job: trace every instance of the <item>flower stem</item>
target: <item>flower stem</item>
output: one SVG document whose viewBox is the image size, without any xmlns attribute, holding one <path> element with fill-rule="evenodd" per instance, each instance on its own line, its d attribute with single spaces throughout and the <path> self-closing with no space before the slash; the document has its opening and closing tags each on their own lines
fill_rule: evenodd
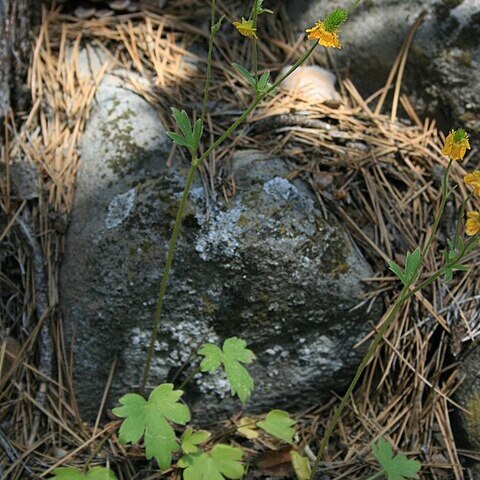
<svg viewBox="0 0 480 480">
<path fill-rule="evenodd" d="M 164 298 L 166 290 L 168 278 L 174 255 L 177 239 L 179 234 L 184 211 L 190 188 L 197 168 L 192 161 L 177 214 L 173 231 L 169 244 L 167 258 L 154 316 L 154 322 L 145 364 L 140 388 L 140 392 L 144 394 L 148 377 L 156 339 L 157 338 Z"/>
<path fill-rule="evenodd" d="M 460 213 L 457 219 L 455 231 L 455 236 L 453 242 L 455 249 L 458 244 L 459 239 L 460 235 L 460 229 L 464 222 L 464 217 L 467 206 L 469 201 L 472 199 L 473 195 L 471 192 L 462 202 Z"/>
<path fill-rule="evenodd" d="M 254 69 L 255 87 L 255 95 L 258 95 L 258 63 L 257 40 L 254 34 L 252 37 L 252 45 L 253 65 Z M 258 0 L 254 0 L 253 5 L 253 11 L 252 15 L 253 21 L 253 27 L 255 30 L 257 25 L 258 7 Z"/>
<path fill-rule="evenodd" d="M 195 162 L 197 166 L 201 165 L 204 160 L 230 136 L 247 117 L 257 106 L 289 76 L 301 65 L 304 63 L 313 52 L 318 45 L 316 41 L 315 44 L 293 65 L 291 69 L 280 78 L 263 94 L 254 100 L 240 117 L 210 146 L 208 150 L 203 153 Z"/>
<path fill-rule="evenodd" d="M 213 48 L 215 32 L 214 30 L 215 26 L 215 0 L 211 0 L 211 31 L 209 39 L 209 43 L 207 60 L 207 64 L 206 79 L 204 93 L 202 109 L 201 116 L 202 124 L 205 120 L 208 100 L 211 77 L 211 69 Z"/>
<path fill-rule="evenodd" d="M 438 229 L 440 221 L 443 215 L 443 213 L 448 197 L 448 177 L 450 169 L 452 164 L 452 160 L 450 160 L 442 180 L 442 198 L 438 214 L 437 214 L 434 225 L 431 232 L 426 245 L 422 253 L 422 261 L 426 256 L 427 255 Z"/>
<path fill-rule="evenodd" d="M 365 356 L 357 369 L 354 377 L 340 403 L 324 435 L 311 472 L 310 480 L 313 480 L 327 446 L 330 438 L 338 422 L 349 399 L 363 372 L 376 350 L 384 335 L 387 331 L 408 296 L 409 285 L 405 285 L 399 296 L 394 304 L 391 308 L 384 322 L 379 329 Z"/>
<path fill-rule="evenodd" d="M 164 298 L 170 270 L 172 264 L 177 240 L 180 230 L 184 211 L 186 203 L 196 170 L 207 157 L 234 132 L 245 119 L 258 105 L 271 92 L 306 60 L 311 55 L 318 44 L 316 42 L 294 65 L 288 72 L 279 79 L 262 95 L 253 101 L 244 113 L 228 128 L 226 132 L 221 136 L 197 160 L 193 159 L 182 196 L 173 231 L 169 244 L 168 254 L 154 316 L 154 323 L 140 387 L 140 393 L 144 394 L 148 378 L 154 349 L 154 345 L 157 338 Z"/>
</svg>

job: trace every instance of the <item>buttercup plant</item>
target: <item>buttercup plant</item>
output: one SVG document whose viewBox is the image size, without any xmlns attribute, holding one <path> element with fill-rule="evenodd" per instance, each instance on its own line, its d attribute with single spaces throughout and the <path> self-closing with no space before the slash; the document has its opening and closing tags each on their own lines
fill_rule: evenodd
<svg viewBox="0 0 480 480">
<path fill-rule="evenodd" d="M 197 169 L 239 126 L 267 96 L 274 94 L 280 84 L 308 59 L 319 45 L 329 48 L 341 48 L 340 29 L 361 0 L 356 0 L 349 9 L 337 8 L 306 31 L 309 40 L 316 41 L 284 75 L 271 84 L 269 71 L 259 74 L 257 61 L 258 21 L 260 15 L 273 12 L 263 7 L 263 0 L 254 0 L 249 16 L 233 23 L 237 31 L 252 42 L 253 72 L 238 64 L 232 65 L 252 88 L 252 101 L 238 119 L 200 155 L 198 155 L 206 115 L 211 75 L 212 54 L 215 34 L 220 30 L 224 18 L 216 19 L 216 4 L 212 1 L 209 46 L 207 60 L 206 81 L 200 118 L 193 122 L 185 111 L 172 108 L 172 115 L 179 131 L 167 133 L 175 144 L 188 149 L 191 161 L 168 249 L 166 262 L 155 311 L 151 337 L 138 393 L 128 393 L 119 400 L 120 405 L 112 412 L 122 420 L 119 432 L 119 442 L 137 444 L 143 437 L 146 459 L 155 459 L 162 470 L 170 468 L 175 458 L 185 480 L 208 480 L 239 479 L 244 476 L 243 449 L 219 443 L 211 446 L 211 433 L 204 431 L 196 431 L 187 425 L 191 418 L 189 407 L 180 402 L 183 392 L 170 383 L 161 384 L 152 390 L 147 400 L 144 398 L 170 270 L 190 189 Z M 480 229 L 480 211 L 467 211 L 466 233 L 470 238 L 465 241 L 460 228 L 467 203 L 462 206 L 455 236 L 450 242 L 443 266 L 423 279 L 422 268 L 436 234 L 449 195 L 448 176 L 454 161 L 462 160 L 470 147 L 468 134 L 462 128 L 449 132 L 442 153 L 450 158 L 442 181 L 441 202 L 430 233 L 424 246 L 407 253 L 404 268 L 390 260 L 387 264 L 403 285 L 395 303 L 390 307 L 323 437 L 314 464 L 297 452 L 292 450 L 292 464 L 300 480 L 313 480 L 335 428 L 351 395 L 363 372 L 398 313 L 407 300 L 443 276 L 448 282 L 456 270 L 465 270 L 464 259 L 478 244 Z M 235 337 L 226 339 L 222 347 L 211 344 L 202 345 L 198 352 L 201 372 L 209 373 L 223 368 L 231 388 L 232 395 L 237 395 L 242 403 L 247 402 L 254 388 L 253 380 L 245 367 L 255 359 L 255 355 L 247 348 L 244 340 Z M 381 439 L 371 450 L 383 469 L 371 479 L 384 475 L 390 479 L 414 478 L 421 465 L 408 459 L 402 455 L 393 456 L 391 446 Z M 285 411 L 272 410 L 262 420 L 237 426 L 238 431 L 257 428 L 282 441 L 291 444 L 295 435 L 294 422 Z M 115 475 L 109 468 L 95 467 L 87 472 L 88 464 L 83 472 L 70 468 L 55 469 L 53 478 L 59 480 L 115 480 Z M 465 184 L 473 189 L 472 196 L 480 196 L 480 170 L 465 176 Z M 179 427 L 185 427 L 179 440 L 176 433 Z"/>
<path fill-rule="evenodd" d="M 442 154 L 449 157 L 449 162 L 442 180 L 441 201 L 432 229 L 428 237 L 424 248 L 417 247 L 413 252 L 407 252 L 404 270 L 391 259 L 388 263 L 389 269 L 402 281 L 403 287 L 395 302 L 386 313 L 385 318 L 369 348 L 358 368 L 354 377 L 339 405 L 323 437 L 316 459 L 312 468 L 311 480 L 313 479 L 327 447 L 330 438 L 354 389 L 367 365 L 373 356 L 382 339 L 406 301 L 441 277 L 448 281 L 452 279 L 453 272 L 457 270 L 464 271 L 468 268 L 462 263 L 467 255 L 479 246 L 480 220 L 480 213 L 475 211 L 467 212 L 468 219 L 465 226 L 466 234 L 473 237 L 466 241 L 462 239 L 460 225 L 464 222 L 463 214 L 465 201 L 458 218 L 456 231 L 454 239 L 449 242 L 449 250 L 444 254 L 445 261 L 444 265 L 419 284 L 416 284 L 422 272 L 423 264 L 438 230 L 447 200 L 451 193 L 448 186 L 448 178 L 453 162 L 462 160 L 470 147 L 468 133 L 462 128 L 450 132 L 445 141 Z M 474 184 L 473 179 L 477 178 L 475 174 L 468 174 L 463 181 L 468 184 Z"/>
</svg>

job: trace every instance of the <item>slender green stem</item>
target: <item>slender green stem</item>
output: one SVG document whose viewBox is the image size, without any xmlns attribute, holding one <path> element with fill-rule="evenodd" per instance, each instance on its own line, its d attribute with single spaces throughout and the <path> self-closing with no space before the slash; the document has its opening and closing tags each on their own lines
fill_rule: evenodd
<svg viewBox="0 0 480 480">
<path fill-rule="evenodd" d="M 409 291 L 407 298 L 411 297 L 421 290 L 428 286 L 444 274 L 445 271 L 450 267 L 456 264 L 462 260 L 465 253 L 470 246 L 474 241 L 477 241 L 477 237 L 475 236 L 465 244 L 460 252 L 454 258 L 450 260 L 441 268 L 434 273 L 426 280 L 414 288 Z"/>
<path fill-rule="evenodd" d="M 426 280 L 416 287 L 412 289 L 410 284 L 405 285 L 396 301 L 387 316 L 383 324 L 380 328 L 356 372 L 355 376 L 350 385 L 334 415 L 334 416 L 327 429 L 321 443 L 320 448 L 313 466 L 310 479 L 313 480 L 314 477 L 333 431 L 336 426 L 351 395 L 363 372 L 385 334 L 404 303 L 418 292 L 432 283 L 444 274 L 446 269 L 460 262 L 472 243 L 478 241 L 476 237 L 474 237 L 465 244 L 460 252 Z"/>
<path fill-rule="evenodd" d="M 184 390 L 182 389 L 193 379 L 195 375 L 201 371 L 201 366 L 199 365 L 194 369 L 190 372 L 190 373 L 185 379 L 179 387 L 180 390 Z"/>
<path fill-rule="evenodd" d="M 473 195 L 471 192 L 462 202 L 460 213 L 457 218 L 457 221 L 455 231 L 455 236 L 453 242 L 453 244 L 455 248 L 457 247 L 460 234 L 460 231 L 461 225 L 465 224 L 464 223 L 464 217 L 466 209 L 468 203 L 471 199 Z"/>
<path fill-rule="evenodd" d="M 384 335 L 393 321 L 408 295 L 409 284 L 402 289 L 398 298 L 390 310 L 384 322 L 380 328 L 358 368 L 352 381 L 349 386 L 326 431 L 323 438 L 312 469 L 310 480 L 313 480 L 327 446 L 330 438 L 339 420 L 348 401 L 364 370 L 373 356 Z"/>
<path fill-rule="evenodd" d="M 263 94 L 254 100 L 240 117 L 208 148 L 195 162 L 196 166 L 201 165 L 204 160 L 229 137 L 256 107 L 290 75 L 302 64 L 304 63 L 313 52 L 318 45 L 316 41 L 315 44 L 293 65 L 291 69 L 280 78 Z"/>
<path fill-rule="evenodd" d="M 439 226 L 440 221 L 442 217 L 448 197 L 448 177 L 450 169 L 452 164 L 452 160 L 450 160 L 442 180 L 442 197 L 440 206 L 439 211 L 436 217 L 435 222 L 429 237 L 426 245 L 422 253 L 422 259 L 424 259 L 428 253 Z"/>
<path fill-rule="evenodd" d="M 202 109 L 201 116 L 202 124 L 205 121 L 209 92 L 211 76 L 211 72 L 212 58 L 214 39 L 215 33 L 215 0 L 211 0 L 211 30 L 209 39 L 209 43 L 207 60 L 207 64 L 206 79 L 204 93 Z"/>
<path fill-rule="evenodd" d="M 257 40 L 255 34 L 252 37 L 252 47 L 253 63 L 255 83 L 255 92 L 257 96 L 258 92 L 258 63 Z M 257 24 L 258 8 L 258 0 L 254 0 L 253 5 L 253 11 L 252 15 L 253 21 L 253 28 L 256 28 Z"/>
<path fill-rule="evenodd" d="M 154 345 L 157 337 L 163 303 L 167 285 L 170 270 L 173 260 L 175 248 L 180 229 L 184 211 L 190 188 L 193 181 L 196 170 L 196 164 L 192 162 L 187 178 L 177 214 L 172 236 L 169 243 L 167 258 L 156 307 L 154 318 L 154 322 L 145 364 L 140 389 L 140 393 L 144 393 L 147 381 L 154 349 Z"/>
<path fill-rule="evenodd" d="M 175 248 L 189 191 L 197 168 L 216 148 L 226 140 L 266 96 L 270 93 L 286 78 L 304 62 L 311 55 L 318 44 L 316 42 L 294 65 L 287 73 L 277 80 L 274 85 L 252 103 L 246 110 L 208 150 L 198 159 L 192 161 L 178 211 L 171 239 L 170 238 L 168 254 L 154 316 L 154 322 L 142 378 L 139 392 L 144 393 L 148 377 L 156 339 L 157 338 L 164 298 L 170 270 L 174 255 Z"/>
</svg>

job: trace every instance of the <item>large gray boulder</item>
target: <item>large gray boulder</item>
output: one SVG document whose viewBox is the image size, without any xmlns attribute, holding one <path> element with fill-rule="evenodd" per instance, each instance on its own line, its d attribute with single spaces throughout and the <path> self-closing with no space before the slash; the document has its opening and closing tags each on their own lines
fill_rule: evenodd
<svg viewBox="0 0 480 480">
<path fill-rule="evenodd" d="M 480 2 L 476 0 L 368 0 L 361 3 L 351 16 L 341 33 L 343 48 L 334 52 L 335 58 L 341 67 L 347 67 L 355 83 L 366 93 L 370 93 L 383 86 L 410 28 L 423 10 L 426 14 L 422 24 L 416 33 L 408 59 L 403 86 L 405 91 L 416 97 L 415 105 L 418 111 L 423 104 L 424 113 L 432 115 L 447 128 L 451 127 L 451 121 L 455 122 L 471 131 L 478 131 L 480 127 L 480 83 L 478 79 L 480 56 Z M 338 0 L 334 5 L 328 0 L 283 0 L 287 5 L 288 12 L 296 30 L 300 32 L 323 17 L 335 7 L 348 7 L 352 0 Z"/>
<path fill-rule="evenodd" d="M 238 193 L 227 203 L 207 201 L 200 181 L 193 186 L 169 282 L 149 383 L 152 387 L 170 378 L 202 340 L 220 344 L 229 336 L 243 337 L 259 359 L 250 368 L 256 387 L 247 409 L 261 411 L 273 407 L 297 409 L 320 402 L 331 396 L 331 390 L 342 390 L 350 380 L 362 354 L 352 348 L 381 316 L 381 305 L 360 305 L 368 286 L 361 280 L 372 275 L 372 270 L 334 216 L 324 217 L 307 185 L 286 179 L 290 167 L 279 159 L 266 157 L 257 152 L 237 152 L 232 163 Z M 124 82 L 108 76 L 101 86 L 81 146 L 82 161 L 77 181 L 77 191 L 61 278 L 61 303 L 68 331 L 75 334 L 74 386 L 82 412 L 89 418 L 95 416 L 112 363 L 117 359 L 108 405 L 138 386 L 147 350 L 157 296 L 169 240 L 185 180 L 186 166 L 165 167 L 170 145 L 161 122 L 151 106 L 124 87 Z M 199 421 L 207 421 L 240 408 L 239 402 L 232 400 L 223 374 L 197 375 L 187 388 L 190 402 L 201 411 Z"/>
</svg>

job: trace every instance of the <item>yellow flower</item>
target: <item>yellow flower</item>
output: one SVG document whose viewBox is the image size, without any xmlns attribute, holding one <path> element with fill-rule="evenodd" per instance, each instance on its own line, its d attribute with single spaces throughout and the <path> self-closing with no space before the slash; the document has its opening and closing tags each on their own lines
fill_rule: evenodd
<svg viewBox="0 0 480 480">
<path fill-rule="evenodd" d="M 242 21 L 240 22 L 233 22 L 233 24 L 240 34 L 246 37 L 253 37 L 257 39 L 258 39 L 256 32 L 257 29 L 254 27 L 253 20 L 246 20 L 242 16 Z"/>
<path fill-rule="evenodd" d="M 308 34 L 308 39 L 313 40 L 318 40 L 319 44 L 325 47 L 341 48 L 341 43 L 336 30 L 330 31 L 326 30 L 324 22 L 318 21 L 315 26 L 306 30 Z"/>
<path fill-rule="evenodd" d="M 442 150 L 442 154 L 449 156 L 453 160 L 462 160 L 465 155 L 467 149 L 470 149 L 470 147 L 468 135 L 464 129 L 458 129 L 456 130 L 451 130 L 445 141 L 445 144 Z"/>
<path fill-rule="evenodd" d="M 467 185 L 472 185 L 474 188 L 474 195 L 480 196 L 480 170 L 476 170 L 472 173 L 470 173 L 464 176 L 464 183 Z"/>
<path fill-rule="evenodd" d="M 466 231 L 467 235 L 472 236 L 477 234 L 480 233 L 480 212 L 476 211 L 469 211 L 471 212 L 467 212 Z"/>
</svg>

